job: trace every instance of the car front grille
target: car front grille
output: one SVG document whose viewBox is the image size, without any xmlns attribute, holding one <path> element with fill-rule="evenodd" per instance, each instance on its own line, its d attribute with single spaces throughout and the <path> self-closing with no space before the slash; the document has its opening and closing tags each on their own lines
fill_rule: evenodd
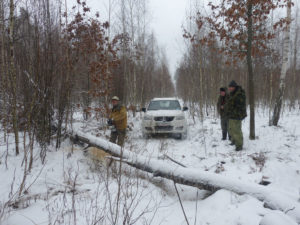
<svg viewBox="0 0 300 225">
<path fill-rule="evenodd" d="M 167 116 L 163 117 L 154 117 L 154 120 L 157 121 L 163 121 L 170 122 L 174 120 L 174 116 Z"/>
<path fill-rule="evenodd" d="M 158 131 L 172 131 L 173 130 L 173 126 L 155 126 L 155 130 Z"/>
</svg>

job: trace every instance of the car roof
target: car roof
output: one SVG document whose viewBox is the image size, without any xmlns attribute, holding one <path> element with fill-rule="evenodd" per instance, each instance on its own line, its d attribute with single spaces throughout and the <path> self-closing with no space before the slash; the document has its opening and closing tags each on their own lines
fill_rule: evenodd
<svg viewBox="0 0 300 225">
<path fill-rule="evenodd" d="M 178 99 L 174 97 L 172 98 L 154 98 L 150 101 L 157 101 L 170 100 L 178 100 Z"/>
</svg>

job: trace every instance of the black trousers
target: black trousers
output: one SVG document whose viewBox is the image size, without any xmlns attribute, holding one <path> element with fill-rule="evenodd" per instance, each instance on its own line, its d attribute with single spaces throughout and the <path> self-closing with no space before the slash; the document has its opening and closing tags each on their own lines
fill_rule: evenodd
<svg viewBox="0 0 300 225">
<path fill-rule="evenodd" d="M 224 141 L 227 137 L 229 124 L 228 121 L 229 121 L 228 118 L 224 117 L 221 117 L 221 123 L 222 135 L 222 139 L 224 139 Z M 228 136 L 230 140 L 230 136 L 228 134 Z"/>
</svg>

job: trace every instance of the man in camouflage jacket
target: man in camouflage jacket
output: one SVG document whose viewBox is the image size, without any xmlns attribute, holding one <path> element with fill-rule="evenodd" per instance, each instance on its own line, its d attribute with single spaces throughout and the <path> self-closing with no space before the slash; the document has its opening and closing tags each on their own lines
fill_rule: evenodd
<svg viewBox="0 0 300 225">
<path fill-rule="evenodd" d="M 225 104 L 227 103 L 229 96 L 225 87 L 221 87 L 220 90 L 220 95 L 218 99 L 217 105 L 217 109 L 219 116 L 220 114 L 221 122 L 222 136 L 222 140 L 226 140 L 228 131 L 228 119 L 225 110 Z M 230 135 L 229 138 L 230 140 Z"/>
<path fill-rule="evenodd" d="M 126 134 L 127 122 L 127 112 L 125 107 L 121 105 L 120 106 L 119 98 L 115 95 L 112 99 L 112 103 L 113 107 L 109 117 L 108 124 L 109 125 L 114 127 L 111 132 L 110 141 L 111 142 L 116 143 L 120 146 L 123 146 L 124 144 Z"/>
<path fill-rule="evenodd" d="M 228 122 L 229 124 L 229 134 L 231 137 L 232 145 L 236 145 L 236 151 L 238 151 L 242 150 L 243 146 L 243 137 L 241 123 L 243 119 L 247 116 L 246 109 L 246 95 L 244 90 L 243 90 L 234 80 L 229 83 L 229 89 L 230 93 L 228 101 L 225 107 L 226 107 L 226 114 L 229 120 Z"/>
</svg>

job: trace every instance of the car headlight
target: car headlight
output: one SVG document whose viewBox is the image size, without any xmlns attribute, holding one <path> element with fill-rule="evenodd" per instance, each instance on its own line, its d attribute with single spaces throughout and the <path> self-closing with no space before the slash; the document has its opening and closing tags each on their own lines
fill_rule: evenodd
<svg viewBox="0 0 300 225">
<path fill-rule="evenodd" d="M 177 115 L 176 120 L 184 120 L 186 118 L 183 116 L 178 116 Z"/>
<path fill-rule="evenodd" d="M 148 115 L 144 116 L 144 120 L 152 120 L 152 117 L 150 116 L 146 116 Z"/>
</svg>

